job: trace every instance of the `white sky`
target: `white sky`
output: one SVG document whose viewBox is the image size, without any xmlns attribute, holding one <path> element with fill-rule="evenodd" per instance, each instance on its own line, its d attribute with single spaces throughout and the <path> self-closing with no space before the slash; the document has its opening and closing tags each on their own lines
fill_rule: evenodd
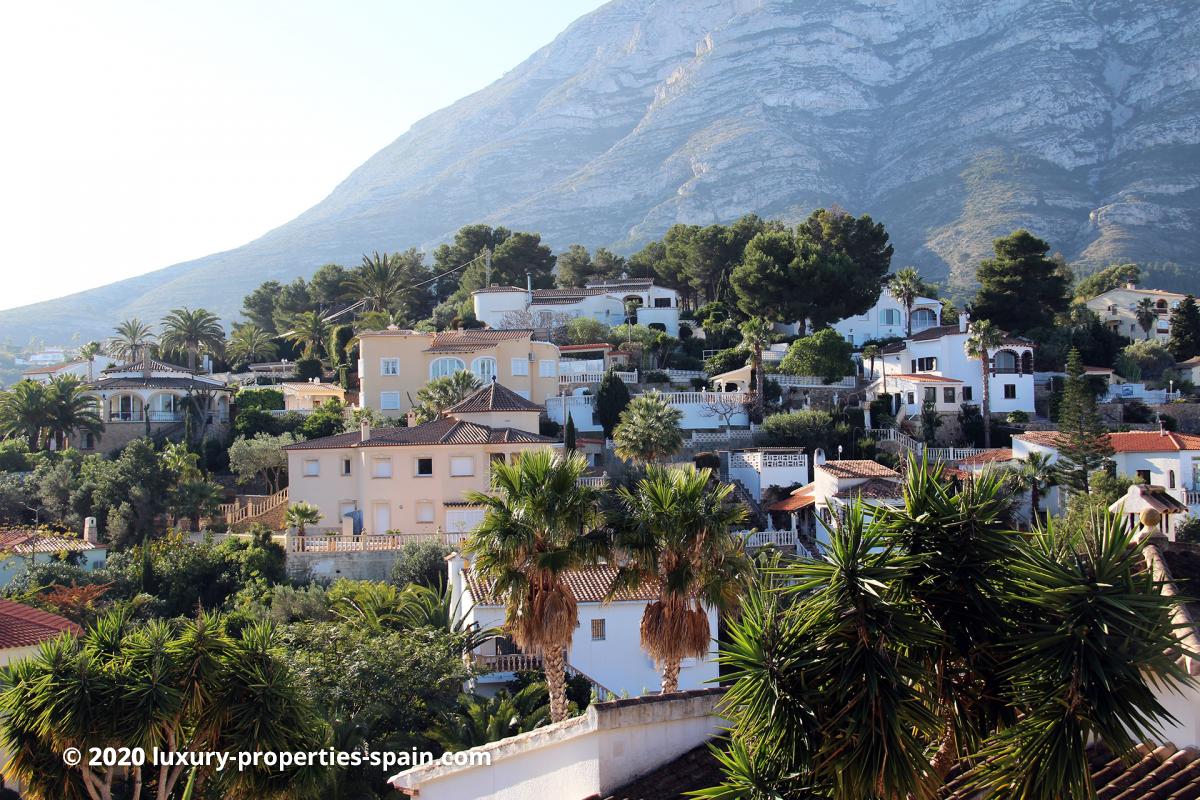
<svg viewBox="0 0 1200 800">
<path fill-rule="evenodd" d="M 243 244 L 317 203 L 348 173 L 422 117 L 487 84 L 517 64 L 602 0 L 208 0 L 204 2 L 117 0 L 7 0 L 0 9 L 0 310 L 58 296 Z"/>
</svg>

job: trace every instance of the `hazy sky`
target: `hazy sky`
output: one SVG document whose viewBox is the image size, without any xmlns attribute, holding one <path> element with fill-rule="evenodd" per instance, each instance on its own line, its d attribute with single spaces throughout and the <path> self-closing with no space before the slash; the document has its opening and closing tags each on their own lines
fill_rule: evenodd
<svg viewBox="0 0 1200 800">
<path fill-rule="evenodd" d="M 600 0 L 210 0 L 204 2 L 112 0 L 35 0 L 5 3 L 0 11 L 0 270 L 0 309 L 47 299 L 241 245 L 315 204 L 353 169 L 425 115 L 493 81 L 551 39 L 576 18 L 602 4 Z"/>
</svg>

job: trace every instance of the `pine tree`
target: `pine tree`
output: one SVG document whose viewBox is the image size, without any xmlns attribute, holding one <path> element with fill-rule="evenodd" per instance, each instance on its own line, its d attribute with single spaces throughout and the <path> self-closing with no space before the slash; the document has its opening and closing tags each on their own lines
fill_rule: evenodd
<svg viewBox="0 0 1200 800">
<path fill-rule="evenodd" d="M 972 307 L 972 318 L 990 321 L 1006 332 L 1022 334 L 1033 329 L 1052 326 L 1055 313 L 1067 310 L 1067 281 L 1059 264 L 1047 255 L 1049 244 L 1022 229 L 994 241 L 995 258 L 983 261 L 977 272 L 980 287 Z"/>
<path fill-rule="evenodd" d="M 594 405 L 594 418 L 602 427 L 606 438 L 611 438 L 613 431 L 620 420 L 620 416 L 630 401 L 630 394 L 623 381 L 616 375 L 615 370 L 610 369 L 605 375 L 598 388 Z"/>
<path fill-rule="evenodd" d="M 1088 493 L 1090 475 L 1103 467 L 1113 452 L 1101 420 L 1095 397 L 1084 374 L 1079 351 L 1073 347 L 1069 353 L 1066 369 L 1067 375 L 1059 408 L 1059 429 L 1062 439 L 1059 445 L 1058 478 L 1061 485 L 1076 493 Z"/>
<path fill-rule="evenodd" d="M 1170 314 L 1170 338 L 1168 346 L 1177 361 L 1182 361 L 1200 354 L 1200 311 L 1193 296 L 1189 294 Z"/>
</svg>

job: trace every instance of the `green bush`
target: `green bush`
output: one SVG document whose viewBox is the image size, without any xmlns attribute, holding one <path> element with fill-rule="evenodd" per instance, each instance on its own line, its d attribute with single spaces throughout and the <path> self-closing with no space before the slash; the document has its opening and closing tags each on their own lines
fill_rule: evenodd
<svg viewBox="0 0 1200 800">
<path fill-rule="evenodd" d="M 322 363 L 318 358 L 306 357 L 296 360 L 295 366 L 298 379 L 306 381 L 316 378 L 322 378 L 324 372 Z"/>
<path fill-rule="evenodd" d="M 1007 414 L 1006 421 L 1011 424 L 1017 424 L 1026 423 L 1029 421 L 1029 417 L 1028 413 L 1022 410 L 1015 410 Z"/>
<path fill-rule="evenodd" d="M 27 472 L 33 470 L 33 464 L 27 443 L 21 439 L 11 439 L 0 443 L 0 472 Z"/>
<path fill-rule="evenodd" d="M 838 444 L 848 444 L 850 437 L 850 427 L 844 423 L 836 423 L 829 412 L 814 410 L 801 410 L 788 413 L 771 415 L 764 420 L 760 429 L 760 438 L 764 445 L 773 446 L 804 447 L 811 453 L 820 447 L 828 453 L 835 452 Z"/>
<path fill-rule="evenodd" d="M 285 400 L 282 390 L 265 387 L 260 388 L 244 388 L 237 393 L 234 402 L 238 410 L 242 412 L 253 409 L 266 410 L 281 410 L 285 408 Z"/>
<path fill-rule="evenodd" d="M 853 347 L 835 331 L 827 328 L 793 342 L 780 364 L 780 371 L 786 374 L 799 375 L 819 376 L 827 383 L 832 383 L 848 375 L 854 374 L 854 366 L 851 356 Z"/>
<path fill-rule="evenodd" d="M 643 383 L 670 383 L 670 378 L 666 373 L 659 370 L 651 370 L 644 373 L 641 378 Z"/>
<path fill-rule="evenodd" d="M 716 453 L 710 452 L 702 452 L 696 454 L 693 459 L 693 463 L 697 469 L 709 468 L 715 473 L 719 472 L 720 468 L 720 458 Z"/>
<path fill-rule="evenodd" d="M 391 567 L 390 582 L 402 587 L 413 583 L 430 587 L 444 586 L 447 578 L 447 569 L 445 558 L 451 552 L 449 548 L 437 542 L 412 542 L 404 544 L 398 557 Z"/>
<path fill-rule="evenodd" d="M 1175 528 L 1176 540 L 1182 542 L 1200 544 L 1200 518 L 1196 517 L 1188 517 Z"/>
<path fill-rule="evenodd" d="M 710 378 L 717 375 L 745 366 L 750 356 L 749 349 L 739 346 L 719 351 L 704 360 L 704 370 Z"/>
</svg>

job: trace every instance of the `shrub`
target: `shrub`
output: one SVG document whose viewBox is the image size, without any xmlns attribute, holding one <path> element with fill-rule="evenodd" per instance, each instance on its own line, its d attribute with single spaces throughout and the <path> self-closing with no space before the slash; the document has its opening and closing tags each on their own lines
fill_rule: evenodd
<svg viewBox="0 0 1200 800">
<path fill-rule="evenodd" d="M 852 346 L 834 330 L 826 328 L 818 331 L 812 335 L 797 340 L 790 346 L 786 355 L 780 364 L 780 372 L 792 375 L 806 375 L 819 376 L 828 384 L 854 373 L 854 365 L 851 358 Z"/>
<path fill-rule="evenodd" d="M 1127 423 L 1142 424 L 1154 421 L 1154 415 L 1150 408 L 1142 401 L 1134 399 L 1127 401 L 1122 404 L 1122 420 Z"/>
<path fill-rule="evenodd" d="M 305 381 L 315 378 L 322 378 L 324 373 L 322 363 L 318 358 L 306 357 L 296 360 L 295 366 L 298 379 Z"/>
<path fill-rule="evenodd" d="M 334 435 L 345 431 L 345 408 L 340 400 L 333 399 L 324 403 L 305 419 L 296 430 L 303 439 L 309 440 Z"/>
<path fill-rule="evenodd" d="M 836 449 L 837 444 L 844 443 L 849 439 L 849 428 L 844 424 L 837 424 L 828 412 L 813 410 L 801 410 L 788 413 L 771 415 L 765 419 L 760 429 L 760 437 L 767 446 L 787 446 L 804 447 L 811 453 L 819 447 L 830 453 Z"/>
<path fill-rule="evenodd" d="M 716 453 L 710 452 L 702 452 L 696 454 L 693 459 L 693 463 L 697 469 L 709 468 L 715 473 L 720 471 L 720 458 Z"/>
<path fill-rule="evenodd" d="M 0 471 L 7 472 L 27 472 L 32 470 L 33 466 L 28 445 L 23 439 L 12 439 L 0 443 Z"/>
<path fill-rule="evenodd" d="M 1006 421 L 1011 424 L 1017 424 L 1026 423 L 1029 421 L 1029 417 L 1028 413 L 1022 410 L 1015 410 L 1007 414 Z"/>
<path fill-rule="evenodd" d="M 691 378 L 689 381 L 691 387 L 693 391 L 701 392 L 707 390 L 707 381 L 703 378 Z"/>
<path fill-rule="evenodd" d="M 642 377 L 642 383 L 670 383 L 670 378 L 666 373 L 659 370 L 649 370 Z"/>
<path fill-rule="evenodd" d="M 393 564 L 390 573 L 390 582 L 402 587 L 412 583 L 432 587 L 442 586 L 446 583 L 447 570 L 445 559 L 450 553 L 450 549 L 436 542 L 412 542 L 404 544 L 397 559 Z"/>
<path fill-rule="evenodd" d="M 1196 517 L 1189 517 L 1177 526 L 1175 533 L 1177 541 L 1183 542 L 1200 544 L 1200 518 Z"/>
<path fill-rule="evenodd" d="M 285 400 L 282 390 L 266 387 L 259 388 L 245 388 L 239 391 L 235 397 L 234 402 L 240 413 L 253 409 L 266 410 L 281 410 L 285 408 Z"/>
<path fill-rule="evenodd" d="M 750 355 L 749 349 L 739 346 L 716 352 L 704 361 L 704 370 L 710 377 L 727 372 L 745 366 Z"/>
</svg>

